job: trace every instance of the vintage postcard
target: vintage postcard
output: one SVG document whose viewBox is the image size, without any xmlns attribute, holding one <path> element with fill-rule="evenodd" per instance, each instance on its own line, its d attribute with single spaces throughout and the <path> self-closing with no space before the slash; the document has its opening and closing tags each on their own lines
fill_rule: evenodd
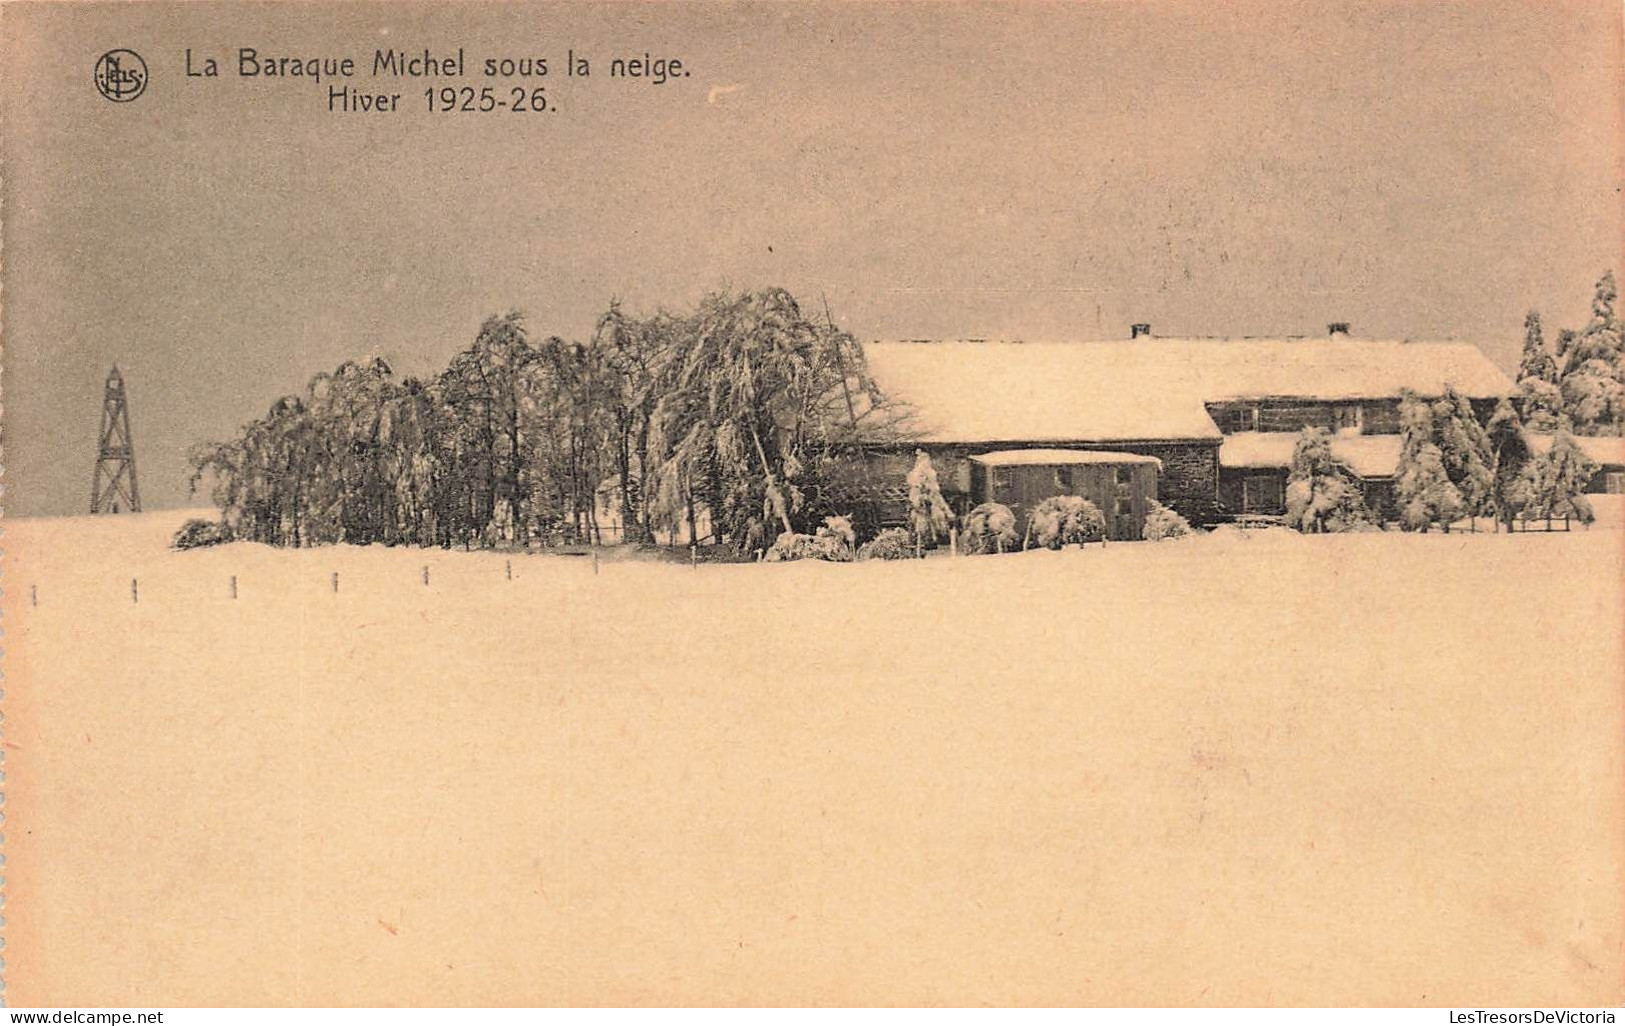
<svg viewBox="0 0 1625 1026">
<path fill-rule="evenodd" d="M 1625 260 L 1625 53 L 1617 0 L 965 3 L 152 3 L 0 4 L 0 256 L 3 260 L 4 999 L 13 1008 L 251 1006 L 1341 1006 L 1598 1008 L 1625 1002 Z"/>
</svg>

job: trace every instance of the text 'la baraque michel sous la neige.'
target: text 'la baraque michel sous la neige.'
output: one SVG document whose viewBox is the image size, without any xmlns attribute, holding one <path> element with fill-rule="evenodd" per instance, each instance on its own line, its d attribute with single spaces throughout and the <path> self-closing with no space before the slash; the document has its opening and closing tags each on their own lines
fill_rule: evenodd
<svg viewBox="0 0 1625 1026">
<path fill-rule="evenodd" d="M 470 64 L 464 47 L 442 52 L 374 49 L 369 68 L 350 55 L 290 55 L 273 53 L 251 47 L 239 47 L 225 63 L 240 78 L 275 80 L 302 79 L 316 83 L 339 78 L 355 78 L 365 66 L 373 77 L 412 78 L 516 78 L 546 77 L 550 70 L 547 56 L 534 55 L 491 55 Z M 679 57 L 656 57 L 647 52 L 610 57 L 610 76 L 644 79 L 656 84 L 688 76 Z M 187 48 L 184 57 L 187 78 L 220 78 L 222 60 Z M 566 76 L 587 77 L 592 73 L 589 58 L 568 49 L 563 63 Z"/>
</svg>

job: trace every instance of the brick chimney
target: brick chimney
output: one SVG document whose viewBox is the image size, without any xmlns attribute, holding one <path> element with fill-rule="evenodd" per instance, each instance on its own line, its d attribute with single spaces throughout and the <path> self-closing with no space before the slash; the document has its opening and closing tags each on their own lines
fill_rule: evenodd
<svg viewBox="0 0 1625 1026">
<path fill-rule="evenodd" d="M 1151 325 L 1148 323 L 1137 323 L 1131 325 L 1131 339 L 1136 339 L 1142 337 L 1149 337 L 1151 333 Z"/>
<path fill-rule="evenodd" d="M 1350 326 L 1348 322 L 1332 322 L 1327 325 L 1328 335 L 1333 337 L 1349 335 Z"/>
</svg>

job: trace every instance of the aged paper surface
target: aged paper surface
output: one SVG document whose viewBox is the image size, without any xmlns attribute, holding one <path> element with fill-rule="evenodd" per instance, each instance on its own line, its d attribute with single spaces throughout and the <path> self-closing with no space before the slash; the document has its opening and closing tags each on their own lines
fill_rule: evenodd
<svg viewBox="0 0 1625 1026">
<path fill-rule="evenodd" d="M 819 1004 L 1596 1006 L 1625 1000 L 1625 380 L 1614 277 L 1621 261 L 1621 17 L 1617 4 L 1508 2 L 1477 5 L 1254 4 L 418 6 L 10 3 L 0 7 L 5 423 L 5 996 L 10 1006 Z"/>
</svg>

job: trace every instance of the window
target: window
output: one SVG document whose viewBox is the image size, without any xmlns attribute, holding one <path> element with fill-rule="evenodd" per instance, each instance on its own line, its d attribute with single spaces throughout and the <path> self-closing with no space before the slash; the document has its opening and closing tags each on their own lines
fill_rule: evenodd
<svg viewBox="0 0 1625 1026">
<path fill-rule="evenodd" d="M 1013 483 L 1011 467 L 997 466 L 992 469 L 992 486 L 995 497 L 1009 492 Z"/>
<path fill-rule="evenodd" d="M 1132 499 L 1127 496 L 1121 496 L 1115 499 L 1115 514 L 1119 517 L 1131 516 L 1133 511 Z"/>
<path fill-rule="evenodd" d="M 1604 474 L 1604 491 L 1609 494 L 1618 494 L 1625 493 L 1625 472 L 1611 471 Z"/>
<path fill-rule="evenodd" d="M 1284 508 L 1284 482 L 1282 478 L 1271 475 L 1256 475 L 1245 478 L 1243 482 L 1243 513 L 1273 514 L 1281 512 Z"/>
<path fill-rule="evenodd" d="M 1232 415 L 1232 431 L 1237 432 L 1250 432 L 1259 430 L 1259 408 L 1255 405 L 1245 405 L 1234 408 Z"/>
<path fill-rule="evenodd" d="M 1132 484 L 1133 476 L 1133 468 L 1129 466 L 1120 466 L 1115 468 L 1114 475 L 1115 483 L 1119 486 L 1125 487 Z"/>
<path fill-rule="evenodd" d="M 1069 466 L 1059 466 L 1054 469 L 1054 486 L 1063 492 L 1070 493 L 1074 486 L 1074 475 L 1073 468 Z"/>
<path fill-rule="evenodd" d="M 1363 427 L 1363 408 L 1358 404 L 1344 404 L 1334 407 L 1333 416 L 1335 430 L 1340 433 L 1358 433 Z"/>
</svg>

